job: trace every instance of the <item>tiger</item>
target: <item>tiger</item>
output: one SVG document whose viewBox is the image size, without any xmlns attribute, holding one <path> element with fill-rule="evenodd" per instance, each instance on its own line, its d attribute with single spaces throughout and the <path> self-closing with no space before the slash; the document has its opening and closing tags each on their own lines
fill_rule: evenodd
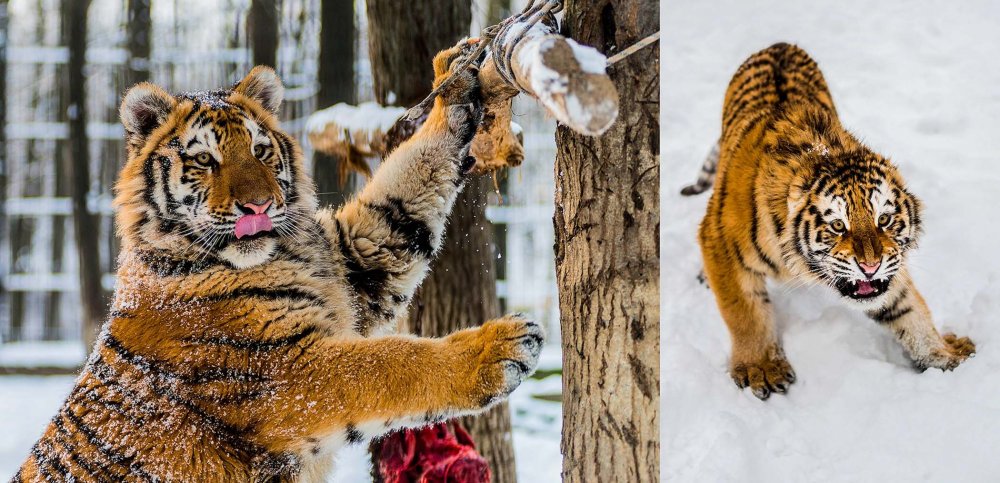
<svg viewBox="0 0 1000 483">
<path fill-rule="evenodd" d="M 509 315 L 436 339 L 391 334 L 442 243 L 447 217 L 474 161 L 467 154 L 483 110 L 475 68 L 457 70 L 456 63 L 470 53 L 469 44 L 459 44 L 434 57 L 435 86 L 451 75 L 456 80 L 440 92 L 424 125 L 389 155 L 362 191 L 339 209 L 320 208 L 297 141 L 282 130 L 276 117 L 285 88 L 272 68 L 257 66 L 231 88 L 173 95 L 150 83 L 140 83 L 126 92 L 120 108 L 128 156 L 115 187 L 116 225 L 121 244 L 116 290 L 109 318 L 70 393 L 12 481 L 322 481 L 333 470 L 333 454 L 344 445 L 359 445 L 396 429 L 420 427 L 460 415 L 477 414 L 501 401 L 535 370 L 544 339 L 542 327 L 521 315 Z"/>
<path fill-rule="evenodd" d="M 848 305 L 861 310 L 873 321 L 889 330 L 918 369 L 952 370 L 975 353 L 975 344 L 967 337 L 937 333 L 929 309 L 909 274 L 906 260 L 922 232 L 920 200 L 908 190 L 895 164 L 866 146 L 842 126 L 825 80 L 815 61 L 800 47 L 780 42 L 750 56 L 733 75 L 725 95 L 720 139 L 710 152 L 696 182 L 682 189 L 683 195 L 696 195 L 715 185 L 698 232 L 706 277 L 731 336 L 730 376 L 740 389 L 749 387 L 754 396 L 764 401 L 773 393 L 785 393 L 797 378 L 776 332 L 766 280 L 828 286 Z"/>
</svg>

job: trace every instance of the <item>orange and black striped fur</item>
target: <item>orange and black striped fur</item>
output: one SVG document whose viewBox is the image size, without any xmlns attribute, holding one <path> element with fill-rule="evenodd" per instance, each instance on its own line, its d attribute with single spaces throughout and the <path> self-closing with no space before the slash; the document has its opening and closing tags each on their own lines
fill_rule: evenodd
<svg viewBox="0 0 1000 483">
<path fill-rule="evenodd" d="M 870 150 L 842 127 L 821 72 L 814 61 L 799 47 L 780 43 L 752 55 L 738 70 L 730 82 L 725 98 L 721 136 L 715 156 L 710 156 L 697 183 L 684 189 L 684 195 L 702 192 L 714 181 L 715 187 L 699 232 L 706 274 L 732 339 L 731 375 L 739 387 L 748 387 L 762 400 L 774 392 L 785 392 L 795 377 L 774 328 L 771 303 L 764 281 L 769 278 L 797 283 L 815 283 L 829 286 L 894 334 L 917 366 L 953 369 L 973 353 L 976 346 L 967 338 L 938 334 L 926 305 L 907 272 L 906 256 L 920 234 L 920 201 L 908 192 L 896 167 L 888 159 Z"/>
<path fill-rule="evenodd" d="M 424 425 L 458 415 L 480 412 L 505 397 L 534 369 L 544 336 L 538 325 L 513 315 L 438 339 L 382 335 L 404 311 L 444 236 L 445 222 L 470 163 L 467 152 L 481 114 L 476 72 L 466 71 L 438 98 L 424 126 L 390 155 L 364 190 L 339 211 L 316 210 L 316 196 L 295 141 L 281 131 L 275 116 L 284 90 L 272 69 L 258 67 L 231 89 L 173 96 L 146 82 L 129 90 L 120 109 L 127 134 L 128 158 L 116 187 L 117 222 L 123 245 L 113 312 L 72 392 L 15 476 L 14 481 L 322 481 L 332 464 L 331 453 L 343 444 L 358 444 L 394 429 Z M 237 239 L 233 232 L 240 216 L 269 218 L 273 228 Z M 468 47 L 455 47 L 435 59 L 436 84 L 446 77 L 453 58 L 468 54 Z"/>
</svg>

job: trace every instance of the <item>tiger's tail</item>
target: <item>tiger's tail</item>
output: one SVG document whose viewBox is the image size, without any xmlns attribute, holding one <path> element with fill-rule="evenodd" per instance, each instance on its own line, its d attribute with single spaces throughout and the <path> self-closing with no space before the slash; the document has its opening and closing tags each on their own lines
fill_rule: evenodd
<svg viewBox="0 0 1000 483">
<path fill-rule="evenodd" d="M 690 196 L 699 194 L 704 192 L 710 188 L 714 182 L 720 154 L 720 143 L 717 141 L 707 155 L 697 179 L 694 183 L 685 187 L 681 190 L 681 194 L 685 196 Z"/>
</svg>

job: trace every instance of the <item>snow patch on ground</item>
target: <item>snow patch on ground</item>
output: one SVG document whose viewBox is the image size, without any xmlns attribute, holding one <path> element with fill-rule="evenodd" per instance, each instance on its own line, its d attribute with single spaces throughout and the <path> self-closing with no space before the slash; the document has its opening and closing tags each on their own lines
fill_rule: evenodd
<svg viewBox="0 0 1000 483">
<path fill-rule="evenodd" d="M 45 367 L 65 367 L 70 368 L 82 365 L 86 357 L 83 346 L 77 341 L 51 341 L 43 342 L 33 341 L 31 342 L 20 342 L 0 344 L 0 367 L 22 367 L 26 368 Z"/>
<path fill-rule="evenodd" d="M 963 2 L 961 9 L 944 2 L 808 2 L 723 0 L 715 2 L 673 1 L 664 28 L 664 168 L 662 172 L 663 321 L 661 457 L 665 480 L 681 482 L 834 481 L 996 481 L 1000 466 L 994 450 L 1000 443 L 1000 323 L 1000 257 L 994 256 L 1000 234 L 993 208 L 1000 199 L 1000 136 L 996 136 L 1000 107 L 1000 63 L 996 62 L 998 7 L 989 1 Z M 677 192 L 695 179 L 704 157 L 718 137 L 723 95 L 731 75 L 748 55 L 778 41 L 796 42 L 818 60 L 845 125 L 875 149 L 892 158 L 925 206 L 925 233 L 910 262 L 911 270 L 940 327 L 973 338 L 980 353 L 952 373 L 914 371 L 891 336 L 822 288 L 771 287 L 779 331 L 798 378 L 787 396 L 776 395 L 764 403 L 737 389 L 726 374 L 730 339 L 710 291 L 696 281 L 702 264 L 695 234 L 709 195 L 684 198 Z"/>
</svg>

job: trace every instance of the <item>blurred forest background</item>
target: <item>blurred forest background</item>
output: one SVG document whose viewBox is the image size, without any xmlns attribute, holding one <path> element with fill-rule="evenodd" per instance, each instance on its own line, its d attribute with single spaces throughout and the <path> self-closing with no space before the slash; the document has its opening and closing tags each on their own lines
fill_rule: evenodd
<svg viewBox="0 0 1000 483">
<path fill-rule="evenodd" d="M 117 247 L 111 213 L 112 186 L 125 156 L 117 109 L 124 90 L 145 79 L 176 92 L 229 86 L 257 64 L 274 65 L 287 88 L 281 115 L 284 129 L 300 140 L 326 203 L 337 203 L 364 182 L 363 176 L 352 175 L 341 184 L 336 160 L 314 155 L 306 135 L 306 121 L 311 113 L 339 102 L 357 103 L 375 100 L 364 2 L 338 0 L 222 0 L 211 3 L 197 0 L 92 0 L 88 9 L 86 0 L 11 0 L 0 20 L 0 88 L 0 155 L 0 341 L 81 341 L 84 298 L 105 297 L 114 287 Z M 523 310 L 549 322 L 557 320 L 552 245 L 552 164 L 555 154 L 554 123 L 547 121 L 533 102 L 518 101 L 514 120 L 525 128 L 526 160 L 521 167 L 499 174 L 503 203 L 494 194 L 486 211 L 495 244 L 482 249 L 493 251 L 500 304 L 505 311 Z M 470 31 L 478 32 L 489 15 L 504 15 L 511 10 L 510 0 L 472 2 Z M 413 68 L 424 77 L 414 84 L 430 83 L 430 65 Z M 95 280 L 103 295 L 80 289 L 88 280 Z M 334 38 L 323 44 L 320 33 L 326 29 Z M 74 215 L 77 204 L 87 207 L 83 217 Z"/>
</svg>

